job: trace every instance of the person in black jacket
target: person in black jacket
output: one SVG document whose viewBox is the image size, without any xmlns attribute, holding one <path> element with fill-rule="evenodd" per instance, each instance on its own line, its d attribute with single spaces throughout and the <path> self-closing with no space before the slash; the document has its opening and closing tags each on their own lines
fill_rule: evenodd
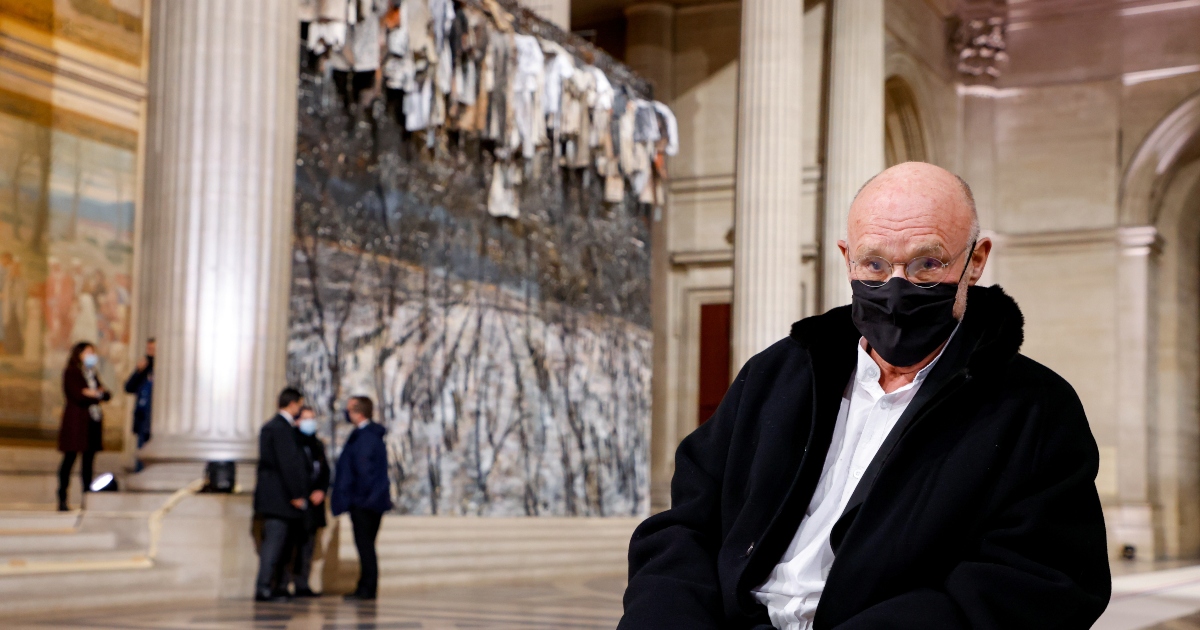
<svg viewBox="0 0 1200 630">
<path fill-rule="evenodd" d="M 992 244 L 980 236 L 969 186 L 952 174 L 928 164 L 906 163 L 889 169 L 865 185 L 850 208 L 848 240 L 839 242 L 851 280 L 852 304 L 794 323 L 790 334 L 747 361 L 712 418 L 687 437 L 677 450 L 670 509 L 645 520 L 632 536 L 621 630 L 830 629 L 846 630 L 1087 629 L 1105 609 L 1111 589 L 1104 521 L 1094 481 L 1098 468 L 1098 450 L 1082 406 L 1072 387 L 1053 371 L 1020 354 L 1024 321 L 1017 304 L 998 287 L 976 287 Z"/>
<path fill-rule="evenodd" d="M 345 597 L 350 600 L 374 600 L 377 594 L 378 572 L 375 543 L 383 514 L 392 508 L 388 475 L 386 446 L 383 440 L 386 431 L 384 427 L 371 421 L 374 403 L 367 397 L 352 397 L 347 406 L 346 419 L 356 427 L 349 436 L 337 461 L 331 503 L 332 514 L 350 513 L 356 547 L 360 558 L 360 579 L 354 592 Z"/>
<path fill-rule="evenodd" d="M 137 439 L 137 448 L 141 449 L 151 438 L 151 416 L 154 360 L 156 348 L 156 343 L 154 337 L 147 340 L 145 355 L 137 364 L 135 370 L 127 380 L 124 387 L 125 393 L 136 395 L 133 417 L 133 432 Z M 140 471 L 143 467 L 142 462 L 138 459 L 136 471 Z"/>
<path fill-rule="evenodd" d="M 309 584 L 309 579 L 318 531 L 326 525 L 326 508 L 325 497 L 329 488 L 330 478 L 330 470 L 324 444 L 316 434 L 317 422 L 314 410 L 310 407 L 306 406 L 301 408 L 297 425 L 298 439 L 304 454 L 310 476 L 310 486 L 309 505 L 305 513 L 302 527 L 288 577 L 293 587 L 293 594 L 297 597 L 318 597 L 320 593 L 314 593 Z"/>
<path fill-rule="evenodd" d="M 100 358 L 91 342 L 81 341 L 72 346 L 62 378 L 64 401 L 58 444 L 59 449 L 63 454 L 58 477 L 58 511 L 68 511 L 67 499 L 70 474 L 77 456 L 81 456 L 81 492 L 86 493 L 90 490 L 95 454 L 102 449 L 102 424 L 103 416 L 100 404 L 111 400 L 111 394 L 99 379 L 97 372 Z"/>
<path fill-rule="evenodd" d="M 260 601 L 277 601 L 287 598 L 286 586 L 282 582 L 284 563 L 290 560 L 310 501 L 310 468 L 300 445 L 295 427 L 296 419 L 303 404 L 303 396 L 298 390 L 288 387 L 281 392 L 278 399 L 278 413 L 265 424 L 260 433 L 260 455 L 257 468 L 257 482 L 254 495 L 254 511 L 257 525 L 261 530 L 260 561 L 256 582 L 255 600 Z"/>
</svg>

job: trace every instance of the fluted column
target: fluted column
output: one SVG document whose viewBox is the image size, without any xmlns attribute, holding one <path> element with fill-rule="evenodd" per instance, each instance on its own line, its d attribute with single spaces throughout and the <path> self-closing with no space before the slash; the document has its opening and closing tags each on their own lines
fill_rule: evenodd
<svg viewBox="0 0 1200 630">
<path fill-rule="evenodd" d="M 846 236 L 849 207 L 860 187 L 885 167 L 884 146 L 885 69 L 884 50 L 884 0 L 833 0 L 832 5 L 832 23 L 824 229 L 822 248 L 823 271 L 822 308 L 826 309 L 849 303 L 851 294 L 845 263 L 836 242 Z"/>
<path fill-rule="evenodd" d="M 671 363 L 668 353 L 670 326 L 670 301 L 673 295 L 670 286 L 669 235 L 672 204 L 669 198 L 664 204 L 655 207 L 651 224 L 651 311 L 653 342 L 650 475 L 651 510 L 656 512 L 669 507 L 671 478 L 674 464 L 674 451 L 678 444 L 678 437 L 672 425 L 673 419 L 668 416 L 668 399 L 674 393 L 669 389 L 668 372 Z M 626 6 L 626 64 L 653 86 L 654 99 L 672 105 L 675 6 L 662 2 L 643 2 Z"/>
<path fill-rule="evenodd" d="M 256 459 L 257 434 L 285 380 L 298 73 L 297 0 L 154 0 L 152 12 L 144 210 L 138 303 L 142 334 L 157 337 L 152 439 L 141 456 L 151 463 Z"/>
<path fill-rule="evenodd" d="M 732 350 L 736 371 L 750 357 L 786 335 L 801 313 L 801 285 L 800 208 L 802 173 L 802 132 L 803 2 L 792 0 L 743 0 L 740 51 L 734 261 L 733 333 Z"/>
</svg>

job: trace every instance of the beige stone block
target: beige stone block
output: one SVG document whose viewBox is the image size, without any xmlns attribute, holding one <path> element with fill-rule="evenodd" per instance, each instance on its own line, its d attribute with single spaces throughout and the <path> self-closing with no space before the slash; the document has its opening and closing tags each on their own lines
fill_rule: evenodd
<svg viewBox="0 0 1200 630">
<path fill-rule="evenodd" d="M 1086 247 L 1051 247 L 1028 253 L 1008 252 L 995 259 L 997 282 L 1019 303 L 1025 318 L 1025 340 L 1022 353 L 1054 370 L 1074 387 L 1082 402 L 1097 440 L 1102 445 L 1116 445 L 1115 421 L 1116 299 L 1115 291 L 1116 257 L 1115 247 L 1108 245 Z"/>
<path fill-rule="evenodd" d="M 1111 226 L 1115 224 L 1119 172 L 1116 163 L 1118 140 L 1119 82 L 1106 82 L 1026 88 L 996 102 L 996 185 L 997 197 L 996 230 L 1021 233 Z"/>
</svg>

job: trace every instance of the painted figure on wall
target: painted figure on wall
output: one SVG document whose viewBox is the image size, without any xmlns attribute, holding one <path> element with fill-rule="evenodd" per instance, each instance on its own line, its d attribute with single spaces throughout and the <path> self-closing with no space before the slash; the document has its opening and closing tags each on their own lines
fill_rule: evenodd
<svg viewBox="0 0 1200 630">
<path fill-rule="evenodd" d="M 71 346 L 81 340 L 94 341 L 100 359 L 100 376 L 112 381 L 127 369 L 129 295 L 132 260 L 133 196 L 135 181 L 135 138 L 96 121 L 58 111 L 24 97 L 0 90 L 0 393 L 6 400 L 0 411 L 0 438 L 42 441 L 52 439 L 62 401 L 56 375 Z M 120 434 L 120 427 L 113 425 L 111 439 Z"/>
</svg>

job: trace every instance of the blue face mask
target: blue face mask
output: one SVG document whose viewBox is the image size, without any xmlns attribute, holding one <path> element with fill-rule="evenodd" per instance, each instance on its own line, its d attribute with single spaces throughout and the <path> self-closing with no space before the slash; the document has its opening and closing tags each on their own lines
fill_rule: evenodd
<svg viewBox="0 0 1200 630">
<path fill-rule="evenodd" d="M 94 368 L 98 365 L 99 359 L 98 355 L 94 354 L 90 354 L 83 357 L 83 365 L 90 369 Z"/>
<path fill-rule="evenodd" d="M 314 435 L 317 429 L 317 420 L 314 418 L 306 418 L 300 420 L 298 423 L 298 427 L 301 432 L 306 435 Z"/>
</svg>

